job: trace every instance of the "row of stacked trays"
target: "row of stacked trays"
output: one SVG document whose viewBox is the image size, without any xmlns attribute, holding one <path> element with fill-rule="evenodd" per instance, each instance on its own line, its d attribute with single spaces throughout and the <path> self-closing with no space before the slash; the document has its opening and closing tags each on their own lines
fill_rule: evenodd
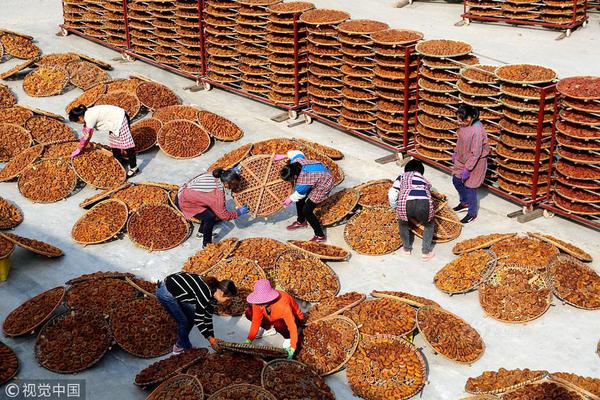
<svg viewBox="0 0 600 400">
<path fill-rule="evenodd" d="M 207 0 L 205 3 L 204 18 L 203 22 L 206 36 L 207 70 L 207 77 L 215 82 L 231 84 L 239 84 L 241 77 L 241 73 L 239 69 L 239 63 L 240 55 L 238 49 L 240 42 L 236 31 L 238 12 L 241 6 L 239 2 L 232 0 Z"/>
<path fill-rule="evenodd" d="M 151 1 L 139 0 L 133 0 L 128 3 L 128 13 L 131 47 L 133 53 L 169 67 L 178 69 L 188 74 L 201 75 L 202 53 L 200 38 L 200 26 L 198 4 L 197 0 L 155 0 Z"/>
<path fill-rule="evenodd" d="M 553 83 L 558 75 L 551 69 L 542 66 L 526 64 L 512 64 L 497 68 L 495 73 L 500 85 L 502 109 L 502 119 L 500 120 L 501 134 L 496 148 L 497 184 L 503 191 L 520 197 L 531 198 L 535 190 L 537 198 L 547 195 L 549 191 L 549 166 L 551 139 L 553 132 L 553 112 L 555 92 Z M 534 178 L 537 169 L 537 183 Z M 538 157 L 540 163 L 535 164 Z"/>
<path fill-rule="evenodd" d="M 566 26 L 582 20 L 586 18 L 585 0 L 467 0 L 468 14 L 481 17 L 486 17 L 503 18 L 509 20 L 518 21 L 533 22 L 533 21 L 556 25 L 557 27 Z"/>
<path fill-rule="evenodd" d="M 471 54 L 472 46 L 467 43 L 459 41 L 439 39 L 423 41 L 417 44 L 416 49 L 421 56 L 421 64 L 418 83 L 419 89 L 419 98 L 417 114 L 418 123 L 415 138 L 415 151 L 423 157 L 440 162 L 450 162 L 457 138 L 456 133 L 458 126 L 456 119 L 456 110 L 460 101 L 469 102 L 480 107 L 486 102 L 485 98 L 463 95 L 458 92 L 458 84 L 461 69 L 478 63 L 478 58 Z"/>
<path fill-rule="evenodd" d="M 127 48 L 127 43 L 125 25 L 125 16 L 123 0 L 63 0 L 64 24 L 65 28 L 76 30 L 88 36 L 105 41 L 112 46 L 120 48 Z"/>
<path fill-rule="evenodd" d="M 381 139 L 395 143 L 403 142 L 405 133 L 407 137 L 407 143 L 414 131 L 416 107 L 416 96 L 418 69 L 419 63 L 414 44 L 423 38 L 423 33 L 407 30 L 389 29 L 371 34 L 374 43 L 375 61 L 374 75 L 375 91 L 378 97 L 377 106 L 376 121 L 377 133 Z"/>
<path fill-rule="evenodd" d="M 269 54 L 269 66 L 267 72 L 270 76 L 270 85 L 267 98 L 278 104 L 292 105 L 305 104 L 307 100 L 307 30 L 305 25 L 300 19 L 301 14 L 309 11 L 315 8 L 313 3 L 297 1 L 299 2 L 281 3 L 270 6 L 269 11 L 266 40 L 267 44 L 267 54 Z"/>
<path fill-rule="evenodd" d="M 338 25 L 338 39 L 340 43 L 340 55 L 343 63 L 340 68 L 342 75 L 341 81 L 343 85 L 342 92 L 342 101 L 338 123 L 345 128 L 360 131 L 375 131 L 376 114 L 378 97 L 375 91 L 375 81 L 383 78 L 375 78 L 374 69 L 375 65 L 374 58 L 375 54 L 372 44 L 371 34 L 388 29 L 388 25 L 382 22 L 366 20 L 350 20 Z"/>
<path fill-rule="evenodd" d="M 558 160 L 554 170 L 553 202 L 557 207 L 574 214 L 596 216 L 600 215 L 600 77 L 581 76 L 563 79 L 557 84 L 557 89 L 560 94 L 558 119 L 556 126 L 556 137 L 557 147 L 556 152 Z"/>
<path fill-rule="evenodd" d="M 308 95 L 312 110 L 317 114 L 335 120 L 340 116 L 343 84 L 342 80 L 343 74 L 341 70 L 343 63 L 340 43 L 338 37 L 337 26 L 350 18 L 350 14 L 343 11 L 328 9 L 315 9 L 302 14 L 301 21 L 306 25 L 308 33 L 307 39 L 308 43 Z"/>
</svg>

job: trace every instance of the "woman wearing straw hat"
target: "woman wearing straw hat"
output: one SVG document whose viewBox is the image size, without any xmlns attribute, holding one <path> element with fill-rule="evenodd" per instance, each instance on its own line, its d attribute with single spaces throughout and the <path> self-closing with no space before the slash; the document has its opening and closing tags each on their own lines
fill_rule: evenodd
<svg viewBox="0 0 600 400">
<path fill-rule="evenodd" d="M 159 301 L 176 322 L 177 326 L 177 341 L 173 348 L 173 354 L 179 354 L 192 347 L 189 336 L 192 327 L 196 325 L 200 333 L 207 339 L 214 350 L 218 350 L 218 342 L 214 335 L 214 331 L 212 317 L 214 313 L 214 304 L 223 303 L 239 293 L 233 281 L 229 280 L 220 281 L 213 277 L 201 277 L 194 273 L 181 272 L 167 276 L 164 281 L 159 284 L 156 291 L 156 295 Z"/>
<path fill-rule="evenodd" d="M 283 348 L 288 352 L 288 358 L 292 358 L 297 348 L 298 342 L 298 323 L 304 319 L 304 315 L 296 301 L 288 294 L 282 291 L 273 289 L 268 279 L 263 279 L 256 282 L 254 286 L 254 291 L 246 298 L 251 307 L 246 308 L 245 317 L 252 322 L 246 343 L 250 345 L 256 337 L 260 327 L 267 331 L 261 336 L 266 336 L 274 330 L 284 337 Z"/>
<path fill-rule="evenodd" d="M 287 227 L 288 231 L 306 227 L 309 223 L 314 232 L 314 236 L 310 241 L 319 242 L 326 242 L 326 237 L 322 227 L 318 219 L 314 214 L 314 210 L 329 194 L 334 185 L 332 174 L 324 164 L 318 161 L 312 160 L 307 160 L 302 152 L 297 150 L 292 150 L 287 153 L 287 157 L 290 161 L 281 171 L 281 178 L 286 181 L 294 182 L 295 186 L 295 190 L 282 204 L 287 207 L 292 203 L 296 203 L 297 213 L 298 216 L 296 221 Z M 275 161 L 284 159 L 286 156 L 282 155 L 275 155 Z"/>
</svg>

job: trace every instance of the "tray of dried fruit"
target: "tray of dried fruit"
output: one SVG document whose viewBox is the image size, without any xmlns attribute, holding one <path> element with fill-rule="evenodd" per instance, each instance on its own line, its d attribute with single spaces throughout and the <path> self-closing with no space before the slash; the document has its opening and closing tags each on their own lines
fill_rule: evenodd
<svg viewBox="0 0 600 400">
<path fill-rule="evenodd" d="M 362 335 L 370 335 L 387 334 L 400 337 L 410 335 L 416 328 L 416 309 L 404 302 L 390 298 L 377 298 L 364 301 L 344 313 L 344 316 L 349 318 L 356 323 Z"/>
<path fill-rule="evenodd" d="M 354 356 L 350 359 L 346 373 L 350 385 L 354 394 L 364 398 L 373 398 L 378 399 L 391 398 L 399 400 L 409 399 L 421 391 L 426 383 L 428 375 L 426 361 L 420 350 L 404 339 L 390 335 L 377 335 L 363 338 Z"/>
<path fill-rule="evenodd" d="M 514 236 L 497 242 L 489 248 L 495 253 L 499 260 L 499 264 L 517 264 L 537 270 L 545 270 L 556 255 L 559 254 L 559 250 L 554 246 L 550 244 L 534 238 L 526 236 Z"/>
<path fill-rule="evenodd" d="M 309 367 L 301 362 L 293 360 L 273 360 L 266 364 L 262 371 L 261 378 L 262 386 L 278 398 L 283 398 L 291 400 L 299 400 L 303 398 L 326 400 L 335 400 L 335 396 L 322 377 Z"/>
<path fill-rule="evenodd" d="M 53 258 L 62 256 L 64 253 L 60 248 L 56 247 L 45 242 L 16 235 L 11 233 L 5 232 L 0 232 L 0 236 L 18 246 L 40 255 Z"/>
<path fill-rule="evenodd" d="M 553 236 L 536 232 L 528 232 L 527 234 L 530 236 L 538 239 L 557 247 L 562 251 L 584 262 L 592 262 L 592 256 L 584 250 L 576 246 L 571 243 L 564 241 Z"/>
<path fill-rule="evenodd" d="M 439 271 L 435 275 L 433 281 L 436 287 L 442 291 L 450 295 L 467 293 L 475 289 L 488 278 L 495 268 L 498 260 L 495 254 L 490 250 L 473 250 L 475 251 L 464 253 L 455 260 L 447 264 Z"/>
<path fill-rule="evenodd" d="M 462 230 L 462 225 L 458 216 L 450 207 L 447 202 L 445 195 L 437 193 L 432 193 L 433 205 L 435 213 L 434 218 L 434 233 L 433 240 L 437 243 L 441 243 L 451 241 L 459 237 Z M 424 230 L 423 224 L 411 222 L 410 225 L 413 232 L 417 237 L 422 237 Z"/>
<path fill-rule="evenodd" d="M 57 287 L 48 290 L 28 300 L 10 312 L 3 322 L 2 328 L 4 335 L 9 337 L 25 335 L 33 332 L 40 326 L 50 319 L 57 309 L 63 304 L 65 293 L 65 287 Z"/>
<path fill-rule="evenodd" d="M 123 228 L 127 222 L 128 216 L 128 209 L 126 204 L 119 200 L 111 199 L 98 203 L 77 220 L 71 231 L 71 236 L 75 242 L 85 245 L 97 244 L 105 242 L 116 237 Z"/>
<path fill-rule="evenodd" d="M 171 356 L 160 360 L 150 365 L 139 372 L 135 377 L 134 384 L 139 386 L 146 387 L 155 385 L 165 381 L 174 376 L 198 362 L 204 359 L 208 354 L 208 350 L 205 348 L 192 348 L 180 354 Z"/>
<path fill-rule="evenodd" d="M 327 298 L 337 295 L 340 289 L 340 283 L 337 274 L 326 264 L 316 257 L 311 256 L 301 251 L 291 249 L 284 252 L 278 257 L 272 272 L 273 280 L 287 292 L 294 297 L 307 302 L 319 302 Z"/>
<path fill-rule="evenodd" d="M 402 244 L 399 233 L 398 226 L 398 218 L 396 213 L 388 207 L 369 207 L 361 210 L 351 217 L 345 227 L 344 234 L 345 241 L 356 251 L 361 254 L 370 255 L 381 255 L 390 253 L 398 249 Z"/>
<path fill-rule="evenodd" d="M 171 249 L 178 246 L 186 240 L 190 234 L 190 226 L 183 216 L 168 205 L 147 205 L 141 207 L 132 214 L 127 223 L 127 234 L 134 244 L 148 251 L 163 251 Z"/>
<path fill-rule="evenodd" d="M 124 280 L 124 276 L 120 275 L 114 277 L 110 276 L 113 272 L 106 276 L 98 276 L 98 272 L 90 275 L 90 279 L 81 280 L 72 282 L 66 293 L 66 305 L 68 309 L 87 311 L 107 316 L 115 309 L 137 298 L 137 293 L 135 289 Z"/>
<path fill-rule="evenodd" d="M 414 295 L 409 293 L 398 291 L 392 291 L 374 290 L 369 294 L 373 297 L 378 298 L 387 298 L 392 299 L 403 302 L 416 308 L 420 308 L 426 306 L 441 307 L 438 303 L 430 299 L 420 296 Z"/>
<path fill-rule="evenodd" d="M 269 359 L 278 358 L 283 358 L 287 357 L 287 352 L 280 347 L 276 347 L 263 345 L 259 345 L 222 341 L 217 344 L 220 350 L 230 351 L 239 353 L 251 355 Z"/>
<path fill-rule="evenodd" d="M 186 272 L 194 272 L 200 274 L 216 265 L 221 260 L 226 258 L 235 251 L 239 243 L 238 238 L 228 238 L 216 243 L 212 243 L 208 245 L 194 255 L 188 258 L 183 265 L 182 270 Z"/>
<path fill-rule="evenodd" d="M 20 174 L 18 182 L 18 190 L 24 197 L 35 203 L 50 203 L 59 201 L 71 195 L 77 186 L 77 175 L 67 160 L 55 159 L 43 159 L 32 164 Z"/>
<path fill-rule="evenodd" d="M 600 400 L 600 378 L 586 377 L 570 373 L 562 372 L 553 372 L 549 374 L 548 379 L 576 392 L 585 398 L 593 400 Z"/>
<path fill-rule="evenodd" d="M 427 306 L 418 309 L 416 318 L 418 331 L 423 335 L 425 343 L 432 348 L 434 352 L 441 355 L 450 360 L 455 362 L 471 364 L 481 358 L 485 350 L 485 345 L 481 336 L 474 328 L 461 318 L 447 311 L 436 307 Z"/>
<path fill-rule="evenodd" d="M 480 375 L 476 377 L 468 379 L 465 385 L 465 391 L 469 393 L 477 395 L 494 394 L 499 394 L 525 386 L 542 380 L 547 377 L 548 372 L 543 370 L 516 369 L 512 370 L 508 370 L 501 368 L 497 371 L 485 371 Z"/>
<path fill-rule="evenodd" d="M 315 214 L 323 226 L 331 226 L 341 222 L 346 217 L 351 214 L 357 205 L 360 197 L 360 193 L 352 188 L 347 188 L 330 195 L 315 208 Z"/>
<path fill-rule="evenodd" d="M 109 271 L 105 272 L 103 271 L 99 271 L 93 273 L 80 275 L 80 276 L 71 279 L 65 282 L 68 285 L 74 285 L 80 283 L 101 279 L 124 279 L 127 277 L 134 277 L 134 275 L 130 273 L 113 271 Z"/>
<path fill-rule="evenodd" d="M 600 309 L 600 291 L 593 289 L 600 284 L 600 276 L 590 267 L 573 257 L 565 254 L 557 256 L 550 264 L 548 271 L 548 275 L 554 295 L 563 302 L 575 307 L 590 310 L 595 310 Z"/>
<path fill-rule="evenodd" d="M 287 240 L 288 245 L 296 249 L 323 260 L 334 261 L 345 261 L 350 257 L 350 253 L 346 250 L 340 247 L 322 243 L 317 243 L 309 241 L 291 240 Z"/>
<path fill-rule="evenodd" d="M 222 352 L 218 353 L 209 353 L 201 362 L 194 365 L 187 369 L 186 373 L 197 377 L 201 383 L 207 396 L 213 394 L 219 390 L 230 385 L 237 384 L 242 384 L 260 385 L 261 373 L 266 361 L 256 357 L 240 353 L 228 352 Z"/>
<path fill-rule="evenodd" d="M 5 344 L 0 341 L 0 385 L 2 385 L 9 381 L 15 377 L 19 369 L 19 362 L 14 351 Z"/>
<path fill-rule="evenodd" d="M 299 347 L 299 351 L 297 355 L 297 360 L 307 365 L 322 376 L 330 375 L 343 369 L 352 357 L 358 346 L 360 340 L 360 336 L 358 328 L 352 320 L 343 316 L 335 316 L 326 318 L 305 327 Z"/>
<path fill-rule="evenodd" d="M 305 314 L 305 324 L 308 325 L 319 321 L 325 318 L 337 315 L 340 315 L 350 310 L 363 302 L 366 298 L 365 294 L 354 292 L 349 292 L 342 295 L 328 298 L 312 306 Z"/>
<path fill-rule="evenodd" d="M 176 325 L 174 320 L 156 298 L 143 297 L 128 302 L 122 306 L 113 310 L 110 314 L 110 327 L 116 342 L 124 351 L 141 358 L 152 358 L 161 356 L 169 353 L 177 340 Z"/>
<path fill-rule="evenodd" d="M 204 398 L 204 392 L 201 384 L 196 377 L 184 374 L 181 374 L 174 376 L 159 385 L 145 400 L 174 399 L 200 399 Z"/>
<path fill-rule="evenodd" d="M 506 233 L 502 234 L 498 233 L 492 233 L 494 234 L 481 235 L 468 239 L 462 241 L 455 244 L 452 250 L 454 254 L 458 255 L 477 250 L 481 249 L 485 249 L 490 247 L 494 244 L 503 240 L 511 238 L 517 235 L 516 233 Z"/>
<path fill-rule="evenodd" d="M 487 315 L 499 321 L 507 323 L 523 323 L 532 321 L 541 317 L 550 307 L 552 303 L 552 288 L 551 283 L 544 272 L 539 272 L 527 267 L 514 264 L 504 264 L 496 267 L 488 279 L 478 287 L 479 299 L 480 304 Z"/>
<path fill-rule="evenodd" d="M 217 391 L 207 398 L 207 400 L 236 400 L 241 399 L 270 400 L 277 400 L 275 396 L 260 386 L 247 384 L 236 384 L 227 386 Z"/>
<path fill-rule="evenodd" d="M 187 159 L 196 157 L 204 153 L 208 150 L 212 143 L 211 138 L 207 132 L 196 123 L 186 120 L 173 120 L 163 124 L 158 133 L 158 145 L 163 152 L 170 157 L 178 159 Z"/>
<path fill-rule="evenodd" d="M 108 323 L 100 314 L 81 311 L 68 311 L 53 318 L 46 323 L 38 334 L 34 349 L 35 357 L 41 366 L 53 372 L 65 374 L 73 374 L 89 368 L 99 361 L 111 347 L 113 340 Z"/>
</svg>

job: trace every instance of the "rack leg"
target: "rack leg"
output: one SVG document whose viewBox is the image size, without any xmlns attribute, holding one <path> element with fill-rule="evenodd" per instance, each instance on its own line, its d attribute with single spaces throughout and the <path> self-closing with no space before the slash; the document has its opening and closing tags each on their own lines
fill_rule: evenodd
<svg viewBox="0 0 600 400">
<path fill-rule="evenodd" d="M 289 110 L 288 113 L 288 118 L 291 120 L 296 120 L 298 118 L 298 114 L 296 110 Z"/>
<path fill-rule="evenodd" d="M 59 32 L 57 32 L 56 36 L 65 37 L 69 35 L 69 31 L 62 27 L 60 27 Z"/>
<path fill-rule="evenodd" d="M 208 91 L 212 90 L 212 86 L 211 84 L 207 82 L 203 82 L 204 89 L 207 91 Z"/>
<path fill-rule="evenodd" d="M 467 26 L 470 24 L 470 20 L 467 18 L 463 18 L 463 19 L 455 23 L 454 25 L 458 27 Z"/>
<path fill-rule="evenodd" d="M 310 125 L 313 121 L 312 117 L 310 115 L 304 114 L 304 122 L 308 125 Z"/>
</svg>

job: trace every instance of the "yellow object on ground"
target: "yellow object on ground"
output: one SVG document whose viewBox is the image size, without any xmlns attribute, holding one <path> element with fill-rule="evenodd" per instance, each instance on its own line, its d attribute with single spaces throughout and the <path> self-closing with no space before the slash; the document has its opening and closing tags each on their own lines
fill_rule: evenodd
<svg viewBox="0 0 600 400">
<path fill-rule="evenodd" d="M 11 265 L 10 258 L 9 256 L 4 258 L 0 259 L 0 282 L 7 281 Z"/>
</svg>

